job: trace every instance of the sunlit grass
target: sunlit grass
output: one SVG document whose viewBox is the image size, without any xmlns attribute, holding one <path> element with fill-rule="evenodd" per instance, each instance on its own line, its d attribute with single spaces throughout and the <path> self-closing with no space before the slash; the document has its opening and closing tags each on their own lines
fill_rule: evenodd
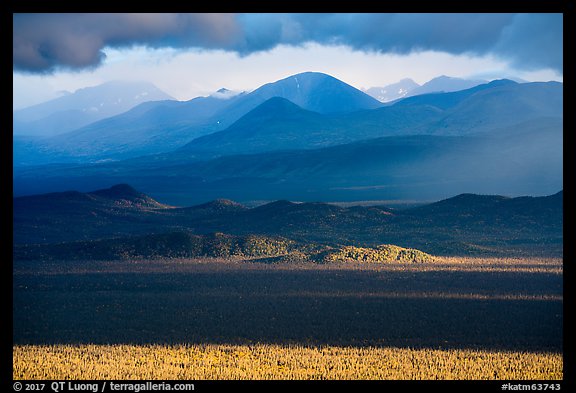
<svg viewBox="0 0 576 393">
<path fill-rule="evenodd" d="M 306 270 L 321 271 L 338 270 L 383 271 L 446 271 L 487 272 L 544 273 L 563 274 L 563 258 L 494 258 L 472 257 L 448 257 L 442 256 L 423 263 L 408 263 L 400 262 L 378 263 L 344 262 L 320 263 L 312 263 L 308 261 L 289 260 L 278 263 L 263 263 L 257 258 L 206 258 L 138 259 L 123 261 L 58 261 L 54 262 L 44 261 L 18 261 L 18 265 L 14 267 L 14 273 L 38 273 L 39 263 L 43 274 L 98 273 L 145 272 L 180 272 L 199 271 L 203 269 L 211 271 L 234 271 L 239 269 L 243 271 L 264 270 Z"/>
<path fill-rule="evenodd" d="M 250 345 L 226 345 L 207 344 L 203 345 L 146 345 L 142 346 L 132 345 L 19 345 L 13 347 L 13 379 L 141 379 L 164 380 L 175 379 L 198 380 L 233 379 L 247 380 L 252 379 L 326 379 L 333 380 L 356 379 L 394 380 L 429 380 L 433 379 L 456 380 L 558 380 L 563 378 L 563 360 L 561 354 L 553 353 L 509 352 L 505 351 L 418 349 L 383 347 L 296 346 L 260 344 Z"/>
</svg>

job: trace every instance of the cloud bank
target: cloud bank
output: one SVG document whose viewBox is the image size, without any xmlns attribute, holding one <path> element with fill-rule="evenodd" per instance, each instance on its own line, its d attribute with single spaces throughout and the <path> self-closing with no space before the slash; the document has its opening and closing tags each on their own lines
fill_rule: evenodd
<svg viewBox="0 0 576 393">
<path fill-rule="evenodd" d="M 272 49 L 279 45 L 297 46 L 312 42 L 324 45 L 344 45 L 359 51 L 400 54 L 431 50 L 458 55 L 491 55 L 504 60 L 516 67 L 527 70 L 552 69 L 563 74 L 563 14 L 557 14 L 14 14 L 13 19 L 13 69 L 20 72 L 37 73 L 49 73 L 60 69 L 79 70 L 98 66 L 105 60 L 105 47 L 124 48 L 139 45 L 155 48 L 167 47 L 181 49 L 226 50 L 243 56 Z"/>
</svg>

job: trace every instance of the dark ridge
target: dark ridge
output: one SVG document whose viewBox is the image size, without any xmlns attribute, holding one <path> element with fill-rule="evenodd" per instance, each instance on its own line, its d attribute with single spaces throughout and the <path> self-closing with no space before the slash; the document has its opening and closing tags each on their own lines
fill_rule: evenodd
<svg viewBox="0 0 576 393">
<path fill-rule="evenodd" d="M 229 211 L 238 211 L 247 210 L 247 207 L 237 202 L 227 199 L 217 199 L 203 204 L 190 207 L 190 209 L 207 209 L 220 211 L 224 210 Z"/>
<path fill-rule="evenodd" d="M 14 198 L 14 211 L 17 217 L 22 215 L 27 216 L 51 216 L 60 215 L 65 216 L 73 212 L 88 215 L 97 211 L 129 208 L 146 209 L 167 208 L 168 206 L 160 203 L 147 195 L 136 190 L 132 187 L 126 184 L 119 184 L 109 188 L 86 193 L 75 191 L 60 192 L 19 197 Z"/>
<path fill-rule="evenodd" d="M 463 194 L 427 205 L 401 210 L 393 210 L 382 207 L 341 207 L 319 202 L 298 203 L 280 200 L 253 208 L 249 208 L 231 200 L 221 199 L 188 208 L 169 209 L 127 185 L 118 185 L 109 189 L 85 194 L 77 192 L 55 193 L 14 199 L 14 244 L 43 244 L 84 240 L 92 241 L 120 236 L 153 234 L 177 230 L 187 230 L 195 236 L 218 232 L 227 233 L 234 236 L 279 236 L 303 243 L 337 245 L 347 244 L 359 247 L 374 247 L 381 244 L 394 244 L 438 255 L 474 255 L 481 253 L 496 255 L 524 255 L 538 253 L 545 255 L 556 255 L 560 252 L 563 239 L 563 191 L 544 197 L 509 197 L 494 195 Z M 159 248 L 181 243 L 174 234 L 169 240 L 159 242 Z M 135 249 L 148 247 L 143 240 Z"/>
<path fill-rule="evenodd" d="M 494 195 L 482 195 L 466 193 L 459 195 L 426 205 L 413 208 L 408 210 L 413 213 L 436 213 L 445 212 L 468 211 L 490 208 L 499 203 L 510 198 L 504 196 Z"/>
<path fill-rule="evenodd" d="M 297 205 L 298 204 L 287 200 L 279 200 L 277 201 L 271 202 L 254 208 L 251 210 L 256 211 L 272 211 L 285 210 L 285 209 L 293 207 Z"/>
<path fill-rule="evenodd" d="M 134 206 L 140 208 L 160 208 L 167 207 L 166 205 L 162 204 L 145 194 L 136 190 L 128 184 L 118 184 L 106 189 L 98 190 L 87 194 L 94 196 L 108 199 L 117 204 L 129 206 Z"/>
<path fill-rule="evenodd" d="M 65 199 L 72 200 L 86 200 L 90 199 L 86 194 L 76 191 L 65 191 L 63 192 L 57 192 L 24 196 L 14 198 L 14 202 L 21 201 L 27 201 L 44 199 L 45 200 Z"/>
<path fill-rule="evenodd" d="M 99 190 L 91 192 L 89 194 L 111 199 L 124 199 L 145 198 L 149 198 L 148 196 L 136 190 L 128 184 L 118 184 L 106 189 Z"/>
</svg>

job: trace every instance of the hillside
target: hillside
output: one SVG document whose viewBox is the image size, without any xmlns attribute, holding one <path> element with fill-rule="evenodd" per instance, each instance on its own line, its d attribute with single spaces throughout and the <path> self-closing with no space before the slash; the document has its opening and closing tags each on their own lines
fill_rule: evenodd
<svg viewBox="0 0 576 393">
<path fill-rule="evenodd" d="M 388 263 L 392 262 L 411 263 L 422 263 L 433 261 L 434 257 L 421 251 L 390 245 L 382 245 L 373 248 L 348 246 L 336 247 L 297 243 L 285 238 L 248 235 L 249 236 L 235 236 L 218 233 L 206 235 L 194 235 L 188 232 L 173 232 L 169 233 L 100 240 L 37 245 L 16 245 L 14 249 L 14 258 L 18 260 L 66 260 L 70 261 L 81 260 L 124 260 L 170 258 L 241 258 L 266 263 L 294 261 L 299 262 L 326 263 L 344 262 L 351 263 Z"/>
<path fill-rule="evenodd" d="M 90 123 L 125 112 L 142 103 L 154 101 L 170 100 L 173 98 L 150 83 L 144 82 L 112 81 L 97 86 L 84 88 L 77 91 L 49 101 L 13 112 L 14 127 L 13 131 L 14 135 L 22 135 L 42 137 L 49 137 L 68 132 L 82 127 Z"/>
<path fill-rule="evenodd" d="M 249 154 L 288 150 L 314 149 L 345 144 L 357 141 L 407 133 L 412 129 L 422 126 L 435 119 L 440 119 L 440 111 L 429 106 L 388 107 L 333 116 L 325 116 L 306 110 L 283 98 L 276 97 L 268 100 L 244 116 L 225 130 L 196 139 L 184 146 L 180 151 L 189 153 L 189 157 L 197 157 L 206 158 L 238 154 Z"/>
<path fill-rule="evenodd" d="M 148 196 L 137 191 L 124 183 L 110 188 L 87 193 L 73 191 L 53 193 L 16 198 L 13 201 L 13 226 L 14 242 L 49 243 L 70 240 L 92 239 L 104 236 L 128 235 L 134 233 L 154 233 L 159 223 L 159 213 L 171 207 L 160 203 Z"/>
<path fill-rule="evenodd" d="M 324 117 L 315 112 L 305 110 L 288 100 L 280 97 L 275 97 L 268 100 L 241 118 L 225 130 L 198 138 L 186 145 L 183 149 L 201 157 L 206 154 L 210 156 L 236 154 L 247 154 L 275 150 L 283 150 L 297 148 L 308 148 L 313 142 L 309 141 L 316 135 L 322 139 L 314 141 L 318 144 L 327 139 L 328 135 L 319 134 L 316 130 L 326 130 L 326 122 Z"/>
<path fill-rule="evenodd" d="M 170 100 L 144 103 L 124 113 L 95 122 L 78 129 L 41 141 L 36 141 L 36 148 L 40 153 L 30 149 L 21 153 L 16 159 L 21 161 L 30 155 L 39 162 L 58 162 L 93 161 L 114 158 L 131 157 L 144 154 L 151 154 L 173 150 L 192 139 L 222 129 L 211 117 L 230 105 L 238 96 L 225 99 L 210 96 L 200 97 L 184 102 Z M 49 155 L 38 155 L 44 151 L 48 151 Z"/>
<path fill-rule="evenodd" d="M 279 98 L 272 98 L 244 116 L 226 130 L 199 138 L 187 144 L 183 149 L 202 158 L 210 151 L 212 156 L 253 153 L 280 150 L 311 149 L 388 136 L 414 135 L 458 136 L 490 132 L 534 121 L 553 123 L 553 119 L 562 117 L 562 86 L 556 83 L 540 84 L 520 84 L 507 80 L 498 80 L 469 89 L 450 93 L 441 93 L 407 98 L 393 105 L 368 111 L 361 111 L 338 116 L 319 116 Z"/>
<path fill-rule="evenodd" d="M 14 199 L 14 241 L 16 245 L 65 243 L 86 241 L 90 243 L 75 243 L 76 253 L 86 246 L 93 250 L 98 244 L 149 255 L 155 249 L 172 250 L 167 244 L 173 240 L 180 244 L 183 235 L 165 235 L 169 233 L 186 233 L 194 239 L 198 236 L 211 236 L 215 233 L 244 237 L 249 236 L 281 238 L 303 247 L 310 247 L 317 252 L 322 250 L 314 247 L 333 247 L 352 246 L 373 248 L 385 244 L 394 244 L 402 247 L 418 249 L 432 254 L 463 255 L 511 253 L 551 253 L 555 255 L 562 252 L 563 192 L 545 197 L 529 197 L 509 198 L 498 196 L 461 195 L 425 206 L 403 210 L 395 210 L 384 207 L 353 207 L 347 208 L 321 203 L 295 203 L 287 201 L 278 201 L 251 208 L 229 201 L 218 201 L 186 208 L 169 208 L 125 186 L 89 193 L 69 192 Z M 135 235 L 145 236 L 154 235 L 154 243 L 141 237 L 137 242 L 140 246 L 133 248 Z M 128 201 L 147 201 L 146 204 L 121 202 Z M 311 248 L 297 249 L 309 252 Z"/>
<path fill-rule="evenodd" d="M 438 200 L 464 192 L 483 194 L 505 193 L 511 195 L 550 195 L 563 187 L 563 139 L 562 124 L 549 120 L 543 123 L 533 122 L 519 129 L 514 127 L 490 135 L 461 137 L 427 136 L 384 137 L 318 149 L 288 151 L 233 155 L 200 161 L 190 152 L 183 150 L 169 155 L 87 166 L 62 166 L 14 168 L 14 188 L 16 195 L 40 193 L 49 190 L 66 189 L 70 183 L 85 191 L 98 187 L 107 187 L 111 184 L 129 182 L 140 189 L 172 205 L 192 205 L 219 198 L 226 198 L 241 201 L 287 199 L 307 201 L 322 200 L 342 201 L 399 199 L 406 200 Z"/>
</svg>

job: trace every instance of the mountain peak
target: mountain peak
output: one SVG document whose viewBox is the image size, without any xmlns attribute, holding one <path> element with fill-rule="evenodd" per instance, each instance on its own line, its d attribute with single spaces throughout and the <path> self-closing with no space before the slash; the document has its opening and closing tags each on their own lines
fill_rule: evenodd
<svg viewBox="0 0 576 393">
<path fill-rule="evenodd" d="M 308 71 L 296 74 L 295 74 L 287 78 L 298 78 L 296 77 L 303 78 L 330 78 L 337 79 L 325 73 L 324 73 L 312 71 Z"/>
<path fill-rule="evenodd" d="M 434 80 L 438 81 L 445 80 L 450 80 L 459 79 L 461 78 L 452 77 L 445 75 L 441 75 L 439 76 L 434 78 L 430 81 Z"/>
<path fill-rule="evenodd" d="M 251 95 L 260 99 L 268 99 L 276 96 L 285 98 L 297 105 L 305 109 L 323 114 L 336 113 L 344 113 L 367 109 L 374 109 L 380 107 L 381 103 L 367 94 L 342 81 L 327 74 L 316 72 L 304 72 L 267 84 L 252 92 Z"/>
<path fill-rule="evenodd" d="M 220 88 L 220 89 L 210 95 L 210 97 L 226 100 L 232 98 L 242 93 L 239 92 L 230 90 L 226 88 Z"/>
<path fill-rule="evenodd" d="M 409 78 L 404 78 L 398 82 L 381 87 L 372 87 L 366 90 L 365 92 L 380 101 L 384 103 L 394 101 L 407 96 L 411 91 L 421 86 Z"/>
<path fill-rule="evenodd" d="M 498 86 L 515 85 L 519 83 L 509 79 L 497 79 L 488 83 L 488 85 L 493 86 Z"/>
</svg>

